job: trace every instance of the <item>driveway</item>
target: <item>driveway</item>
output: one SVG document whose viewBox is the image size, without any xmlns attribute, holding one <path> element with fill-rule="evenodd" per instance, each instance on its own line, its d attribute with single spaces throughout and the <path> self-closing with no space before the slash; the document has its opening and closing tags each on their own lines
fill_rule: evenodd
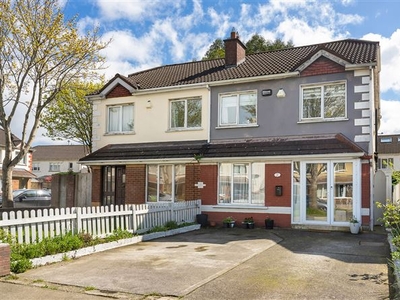
<svg viewBox="0 0 400 300">
<path fill-rule="evenodd" d="M 158 295 L 170 298 L 179 297 L 186 299 L 311 299 L 389 299 L 389 294 L 387 265 L 388 249 L 385 233 L 365 233 L 358 235 L 342 232 L 313 232 L 296 230 L 234 229 L 203 229 L 188 233 L 123 247 L 77 259 L 38 268 L 19 275 L 20 279 L 29 282 L 43 282 L 50 284 L 68 285 L 108 295 L 118 293 L 132 299 L 144 299 L 148 295 Z"/>
</svg>

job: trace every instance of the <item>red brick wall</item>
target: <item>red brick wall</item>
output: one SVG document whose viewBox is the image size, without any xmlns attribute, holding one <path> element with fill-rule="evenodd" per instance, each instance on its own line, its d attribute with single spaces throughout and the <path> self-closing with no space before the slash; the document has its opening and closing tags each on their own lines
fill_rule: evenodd
<svg viewBox="0 0 400 300">
<path fill-rule="evenodd" d="M 370 166 L 369 162 L 365 162 L 367 163 L 362 163 L 362 168 L 361 166 L 362 172 L 361 193 L 361 207 L 364 208 L 370 208 L 370 199 L 371 201 L 370 195 L 371 191 L 370 180 Z M 370 216 L 363 216 L 362 219 L 362 225 L 369 225 L 370 220 Z"/>
<path fill-rule="evenodd" d="M 92 171 L 92 205 L 95 206 L 100 206 L 101 204 L 101 196 L 102 192 L 101 188 L 102 184 L 101 167 L 99 166 L 93 166 L 91 167 Z"/>
<path fill-rule="evenodd" d="M 291 164 L 266 164 L 265 169 L 265 183 L 266 191 L 265 204 L 268 208 L 268 206 L 291 207 Z M 275 196 L 275 186 L 282 186 L 282 196 Z M 274 174 L 279 173 L 282 175 L 279 177 L 275 177 Z"/>
<path fill-rule="evenodd" d="M 202 189 L 200 189 L 200 193 L 202 202 L 202 205 L 213 205 L 217 204 L 218 186 L 218 166 L 216 165 L 203 165 L 201 166 L 200 175 L 200 181 L 207 185 Z"/>
<path fill-rule="evenodd" d="M 122 97 L 131 96 L 131 94 L 128 89 L 119 84 L 118 83 L 106 96 L 106 98 L 113 98 Z"/>
<path fill-rule="evenodd" d="M 314 62 L 304 70 L 301 72 L 301 76 L 311 76 L 324 74 L 339 73 L 344 72 L 345 70 L 344 66 L 342 66 L 325 57 L 320 57 Z"/>
<path fill-rule="evenodd" d="M 141 204 L 145 203 L 146 183 L 146 165 L 127 165 L 126 169 L 125 194 L 125 204 Z"/>
<path fill-rule="evenodd" d="M 200 181 L 200 168 L 201 170 L 200 164 L 187 164 L 186 166 L 185 191 L 185 199 L 188 200 L 193 200 L 200 199 L 201 195 L 200 189 L 194 185 Z"/>
<path fill-rule="evenodd" d="M 10 245 L 5 243 L 0 243 L 0 276 L 10 275 L 10 256 L 11 254 Z"/>
</svg>

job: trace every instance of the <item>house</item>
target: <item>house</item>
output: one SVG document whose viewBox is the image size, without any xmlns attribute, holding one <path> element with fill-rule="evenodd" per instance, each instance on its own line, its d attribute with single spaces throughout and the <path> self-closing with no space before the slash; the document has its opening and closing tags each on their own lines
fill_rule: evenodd
<svg viewBox="0 0 400 300">
<path fill-rule="evenodd" d="M 27 155 L 14 167 L 12 175 L 12 186 L 13 190 L 25 188 L 31 188 L 32 180 L 37 177 L 31 172 L 32 166 L 32 153 L 30 150 Z M 1 127 L 0 130 L 0 165 L 2 169 L 3 160 L 5 156 L 5 151 L 6 143 L 4 131 Z M 22 141 L 13 134 L 13 158 L 19 153 L 18 147 Z M 0 173 L 0 178 L 2 177 L 2 173 Z M 1 190 L 1 184 L 0 187 Z"/>
<path fill-rule="evenodd" d="M 84 166 L 78 164 L 78 160 L 86 155 L 85 146 L 81 145 L 39 145 L 32 148 L 33 153 L 32 162 L 32 172 L 37 176 L 38 188 L 51 188 L 51 175 L 64 172 L 80 172 Z"/>
<path fill-rule="evenodd" d="M 81 163 L 91 166 L 93 174 L 92 196 L 94 205 L 164 202 L 202 199 L 202 213 L 207 214 L 209 220 L 220 224 L 223 218 L 231 215 L 239 221 L 251 215 L 259 226 L 270 216 L 278 227 L 338 229 L 347 228 L 352 215 L 359 219 L 364 227 L 371 228 L 374 224 L 372 198 L 372 183 L 375 164 L 376 140 L 380 111 L 379 87 L 380 55 L 379 43 L 375 42 L 351 39 L 247 55 L 237 32 L 233 32 L 225 42 L 225 58 L 162 66 L 124 76 L 117 74 L 98 92 L 86 98 L 93 103 L 93 140 L 94 152 L 81 159 Z"/>
<path fill-rule="evenodd" d="M 400 172 L 400 134 L 393 134 L 391 135 L 378 135 L 377 143 L 378 161 L 378 166 L 377 164 L 378 169 L 392 169 Z"/>
</svg>

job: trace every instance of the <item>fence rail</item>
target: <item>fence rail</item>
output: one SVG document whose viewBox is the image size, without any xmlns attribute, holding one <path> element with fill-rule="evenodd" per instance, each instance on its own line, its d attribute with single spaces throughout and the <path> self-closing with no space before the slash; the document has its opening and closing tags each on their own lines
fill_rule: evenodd
<svg viewBox="0 0 400 300">
<path fill-rule="evenodd" d="M 194 222 L 197 214 L 201 213 L 200 208 L 201 204 L 201 200 L 195 200 L 173 203 L 153 203 L 134 205 L 115 205 L 96 207 L 80 207 L 17 211 L 3 212 L 0 222 L 0 227 L 7 232 L 20 243 L 24 243 L 29 244 L 38 242 L 46 238 L 65 234 L 69 232 L 75 233 L 86 233 L 90 234 L 94 237 L 103 237 L 112 233 L 117 229 L 125 230 L 135 233 L 143 233 L 157 226 L 162 226 L 169 221 L 175 221 L 179 224 L 185 222 Z"/>
</svg>

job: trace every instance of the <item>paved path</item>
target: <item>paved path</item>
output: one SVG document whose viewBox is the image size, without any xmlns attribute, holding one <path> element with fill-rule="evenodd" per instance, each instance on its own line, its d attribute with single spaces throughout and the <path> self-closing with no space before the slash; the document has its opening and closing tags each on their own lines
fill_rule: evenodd
<svg viewBox="0 0 400 300">
<path fill-rule="evenodd" d="M 259 229 L 249 230 L 237 228 L 235 229 L 206 229 L 120 248 L 78 259 L 42 267 L 20 274 L 18 282 L 39 282 L 46 285 L 53 285 L 61 287 L 70 286 L 74 294 L 83 293 L 88 290 L 93 293 L 128 299 L 172 299 L 178 297 L 189 300 L 220 299 L 389 299 L 387 267 L 388 246 L 386 242 L 386 235 L 379 233 L 365 233 L 358 235 L 341 232 L 313 232 L 294 230 L 271 230 Z M 11 288 L 5 299 L 15 299 Z M 36 298 L 33 291 L 27 299 L 47 299 Z M 2 293 L 4 288 L 0 285 Z"/>
</svg>

